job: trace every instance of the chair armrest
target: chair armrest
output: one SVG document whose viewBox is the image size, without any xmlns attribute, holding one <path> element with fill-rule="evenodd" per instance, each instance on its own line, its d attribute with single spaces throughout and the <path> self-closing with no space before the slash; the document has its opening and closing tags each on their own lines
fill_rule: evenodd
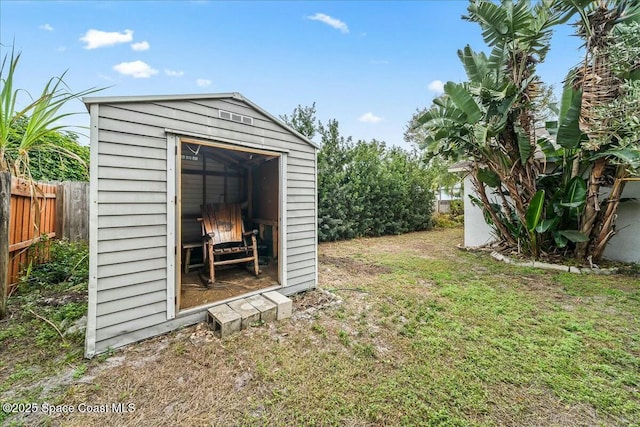
<svg viewBox="0 0 640 427">
<path fill-rule="evenodd" d="M 254 229 L 254 230 L 249 231 L 247 232 L 243 232 L 243 236 L 256 235 L 256 237 L 259 233 L 259 231 Z"/>
</svg>

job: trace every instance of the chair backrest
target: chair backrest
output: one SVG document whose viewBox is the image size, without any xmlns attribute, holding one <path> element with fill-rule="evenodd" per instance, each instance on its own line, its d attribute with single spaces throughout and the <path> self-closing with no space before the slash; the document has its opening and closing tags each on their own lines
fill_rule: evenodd
<svg viewBox="0 0 640 427">
<path fill-rule="evenodd" d="M 241 215 L 241 209 L 239 204 L 211 204 L 201 205 L 203 231 L 210 236 L 213 232 L 213 243 L 216 244 L 238 242 L 243 242 L 243 225 Z"/>
</svg>

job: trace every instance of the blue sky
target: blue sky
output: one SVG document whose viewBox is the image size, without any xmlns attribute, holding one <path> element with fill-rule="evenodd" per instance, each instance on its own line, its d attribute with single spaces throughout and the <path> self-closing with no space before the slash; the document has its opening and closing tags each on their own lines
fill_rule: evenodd
<svg viewBox="0 0 640 427">
<path fill-rule="evenodd" d="M 22 54 L 16 85 L 36 95 L 49 78 L 68 70 L 66 81 L 73 91 L 108 86 L 98 96 L 239 92 L 276 116 L 290 113 L 298 105 L 316 104 L 318 118 L 324 122 L 333 117 L 339 121 L 342 134 L 357 139 L 376 139 L 403 146 L 403 130 L 416 108 L 430 105 L 442 82 L 464 80 L 465 74 L 455 52 L 469 43 L 475 50 L 487 50 L 481 38 L 478 25 L 461 20 L 468 3 L 460 1 L 251 2 L 177 1 L 20 1 L 0 0 L 0 38 L 3 56 L 14 45 Z M 547 61 L 538 68 L 543 80 L 558 87 L 569 68 L 580 61 L 579 40 L 571 35 L 572 29 L 567 26 L 557 29 Z M 88 126 L 89 117 L 84 113 L 68 120 L 69 124 Z M 69 107 L 74 111 L 85 111 L 81 102 Z"/>
</svg>

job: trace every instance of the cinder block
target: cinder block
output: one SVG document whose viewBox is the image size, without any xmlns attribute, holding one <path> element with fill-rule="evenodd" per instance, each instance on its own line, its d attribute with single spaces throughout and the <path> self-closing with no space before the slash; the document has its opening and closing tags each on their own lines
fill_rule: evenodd
<svg viewBox="0 0 640 427">
<path fill-rule="evenodd" d="M 272 291 L 262 294 L 262 296 L 274 303 L 277 307 L 277 320 L 285 319 L 291 317 L 292 311 L 292 300 L 276 291 Z"/>
<path fill-rule="evenodd" d="M 251 304 L 245 299 L 241 299 L 227 303 L 231 307 L 236 313 L 240 315 L 242 320 L 241 324 L 241 328 L 244 329 L 248 328 L 251 324 L 260 320 L 260 311 L 258 310 Z"/>
<path fill-rule="evenodd" d="M 271 301 L 265 298 L 260 295 L 256 295 L 245 299 L 258 310 L 260 311 L 260 319 L 265 322 L 276 320 L 277 316 L 277 306 Z"/>
<path fill-rule="evenodd" d="M 225 337 L 235 332 L 240 331 L 242 319 L 239 314 L 226 304 L 208 308 L 208 321 L 212 324 L 214 332 L 219 333 L 221 338 Z"/>
</svg>

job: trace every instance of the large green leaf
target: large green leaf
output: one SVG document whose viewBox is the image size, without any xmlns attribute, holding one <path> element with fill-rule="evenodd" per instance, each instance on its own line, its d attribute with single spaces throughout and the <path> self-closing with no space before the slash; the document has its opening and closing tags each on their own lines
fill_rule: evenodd
<svg viewBox="0 0 640 427">
<path fill-rule="evenodd" d="M 499 5 L 486 1 L 480 1 L 478 2 L 473 2 L 468 6 L 469 15 L 468 19 L 479 23 L 483 29 L 482 34 L 484 40 L 487 45 L 491 46 L 495 45 L 497 41 L 503 38 L 509 31 L 507 11 Z"/>
<path fill-rule="evenodd" d="M 536 228 L 540 220 L 542 214 L 544 201 L 545 190 L 538 190 L 531 200 L 525 216 L 527 229 L 531 232 Z"/>
<path fill-rule="evenodd" d="M 544 137 L 538 139 L 538 145 L 544 154 L 547 162 L 558 162 L 562 157 L 562 153 L 553 144 L 548 138 Z"/>
<path fill-rule="evenodd" d="M 479 169 L 477 175 L 478 179 L 482 182 L 490 187 L 495 188 L 499 186 L 501 182 L 500 179 L 496 173 L 487 169 Z"/>
<path fill-rule="evenodd" d="M 553 237 L 555 242 L 558 247 L 559 248 L 565 248 L 568 242 L 567 238 L 562 235 L 557 231 L 553 231 Z"/>
<path fill-rule="evenodd" d="M 545 123 L 545 127 L 547 131 L 548 131 L 550 135 L 557 135 L 558 127 L 558 121 L 556 120 L 554 121 L 546 121 Z"/>
<path fill-rule="evenodd" d="M 466 123 L 466 118 L 465 113 L 456 107 L 449 98 L 448 96 L 444 95 L 433 100 L 434 105 L 421 116 L 417 120 L 420 125 L 425 125 L 428 127 L 427 123 L 432 120 L 439 119 L 445 119 L 462 124 Z"/>
<path fill-rule="evenodd" d="M 591 157 L 593 160 L 604 157 L 612 157 L 616 159 L 622 163 L 630 166 L 636 168 L 640 166 L 640 151 L 631 149 L 611 149 L 606 151 L 599 153 Z"/>
<path fill-rule="evenodd" d="M 575 78 L 575 70 L 570 70 L 565 78 L 564 83 L 563 90 L 561 98 L 559 111 L 558 116 L 558 123 L 564 121 L 568 110 L 572 103 L 572 101 L 577 92 L 574 88 L 572 83 Z"/>
<path fill-rule="evenodd" d="M 584 179 L 580 176 L 576 176 L 570 180 L 568 184 L 564 195 L 560 204 L 561 206 L 571 208 L 580 208 L 585 204 L 587 195 L 587 187 Z"/>
<path fill-rule="evenodd" d="M 517 132 L 519 153 L 520 155 L 520 160 L 522 165 L 526 164 L 528 160 L 532 150 L 532 146 L 530 142 L 529 138 L 524 132 L 524 130 L 520 129 Z"/>
<path fill-rule="evenodd" d="M 504 65 L 506 62 L 507 52 L 504 41 L 503 43 L 498 42 L 492 50 L 488 59 L 488 64 L 487 62 L 488 69 L 495 73 L 495 79 L 496 83 L 500 83 L 503 75 Z"/>
<path fill-rule="evenodd" d="M 575 243 L 580 242 L 585 242 L 589 240 L 589 238 L 578 230 L 562 230 L 558 232 L 561 236 L 562 236 L 571 241 Z"/>
<path fill-rule="evenodd" d="M 563 92 L 563 103 L 560 110 L 559 125 L 557 135 L 557 143 L 564 148 L 573 149 L 578 147 L 584 135 L 580 129 L 579 124 L 582 96 L 582 92 L 574 90 L 568 85 Z M 569 106 L 564 104 L 569 101 Z"/>
<path fill-rule="evenodd" d="M 471 82 L 481 82 L 487 73 L 487 59 L 484 53 L 475 53 L 468 44 L 463 50 L 458 50 L 458 55 L 465 69 L 467 76 Z"/>
<path fill-rule="evenodd" d="M 445 85 L 444 90 L 455 106 L 466 114 L 468 123 L 472 124 L 477 122 L 482 116 L 482 112 L 470 93 L 462 84 L 451 82 L 447 82 Z"/>
<path fill-rule="evenodd" d="M 487 140 L 488 134 L 488 128 L 485 126 L 478 124 L 477 123 L 474 127 L 474 137 L 476 138 L 476 142 L 479 144 L 484 145 Z"/>
<path fill-rule="evenodd" d="M 535 231 L 539 233 L 543 233 L 555 228 L 560 221 L 560 217 L 556 217 L 552 219 L 547 219 L 540 221 L 538 225 L 536 226 Z"/>
</svg>

